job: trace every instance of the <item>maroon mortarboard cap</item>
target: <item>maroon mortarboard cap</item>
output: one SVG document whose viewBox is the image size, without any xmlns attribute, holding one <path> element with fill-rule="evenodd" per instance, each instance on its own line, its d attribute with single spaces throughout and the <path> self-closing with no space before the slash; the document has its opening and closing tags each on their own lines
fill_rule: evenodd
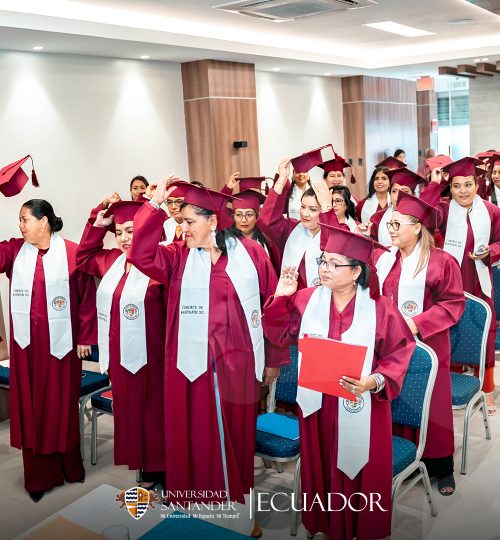
<svg viewBox="0 0 500 540">
<path fill-rule="evenodd" d="M 239 178 L 239 182 L 240 192 L 250 189 L 256 189 L 260 191 L 262 182 L 266 180 L 266 177 L 262 176 L 263 177 L 249 177 Z"/>
<path fill-rule="evenodd" d="M 437 156 L 430 158 L 428 158 L 425 162 L 431 172 L 435 169 L 437 168 L 441 168 L 453 162 L 451 158 L 449 156 L 445 155 L 439 155 L 441 156 Z"/>
<path fill-rule="evenodd" d="M 332 145 L 330 144 L 314 150 L 310 151 L 291 159 L 291 161 L 293 168 L 296 173 L 304 173 L 309 171 L 314 167 L 322 164 L 323 162 L 321 151 L 322 150 L 329 147 L 333 149 Z"/>
<path fill-rule="evenodd" d="M 455 177 L 460 176 L 468 177 L 466 176 L 475 176 L 479 173 L 476 168 L 480 165 L 482 165 L 481 161 L 475 158 L 471 157 L 465 157 L 461 159 L 453 162 L 441 168 L 443 171 L 449 173 L 449 181 Z"/>
<path fill-rule="evenodd" d="M 325 173 L 334 172 L 343 172 L 346 167 L 350 167 L 350 165 L 345 159 L 340 156 L 336 156 L 336 158 L 325 162 L 319 165 L 323 169 Z"/>
<path fill-rule="evenodd" d="M 383 167 L 387 167 L 389 169 L 397 169 L 407 167 L 407 164 L 400 160 L 392 156 L 389 156 L 380 162 L 375 165 L 375 168 Z"/>
<path fill-rule="evenodd" d="M 186 182 L 178 181 L 170 185 L 180 187 L 183 193 L 185 203 L 191 204 L 214 212 L 219 215 L 226 207 L 227 203 L 237 198 L 230 195 L 224 194 L 208 188 L 195 185 Z"/>
<path fill-rule="evenodd" d="M 493 154 L 492 152 L 487 151 L 485 152 L 478 152 L 474 157 L 484 162 L 488 162 L 490 158 Z"/>
<path fill-rule="evenodd" d="M 122 224 L 129 221 L 133 221 L 134 217 L 136 213 L 141 207 L 144 203 L 144 201 L 139 201 L 118 201 L 109 206 L 107 210 L 104 215 L 104 217 L 114 216 L 114 224 Z"/>
<path fill-rule="evenodd" d="M 418 184 L 426 183 L 425 179 L 416 173 L 406 168 L 401 168 L 397 169 L 391 169 L 388 171 L 386 173 L 390 180 L 392 184 L 397 184 L 408 187 L 414 192 Z"/>
<path fill-rule="evenodd" d="M 490 158 L 491 169 L 493 169 L 493 167 L 498 166 L 500 165 L 500 153 L 494 153 L 496 154 L 492 154 Z"/>
<path fill-rule="evenodd" d="M 432 230 L 436 226 L 437 212 L 435 207 L 428 204 L 422 200 L 412 195 L 410 195 L 400 190 L 398 193 L 398 197 L 395 210 L 402 214 L 413 216 L 420 220 L 427 228 Z"/>
<path fill-rule="evenodd" d="M 250 208 L 258 213 L 261 206 L 267 198 L 263 194 L 253 189 L 247 189 L 243 191 L 240 191 L 237 195 L 237 199 L 233 199 L 232 204 L 233 210 L 240 209 L 245 209 Z"/>
<path fill-rule="evenodd" d="M 33 186 L 38 187 L 39 185 L 33 165 L 33 160 L 29 154 L 21 159 L 4 167 L 0 171 L 0 191 L 7 197 L 14 196 L 20 193 L 28 181 L 28 177 L 22 168 L 27 159 L 31 159 L 32 165 L 32 182 Z"/>
</svg>

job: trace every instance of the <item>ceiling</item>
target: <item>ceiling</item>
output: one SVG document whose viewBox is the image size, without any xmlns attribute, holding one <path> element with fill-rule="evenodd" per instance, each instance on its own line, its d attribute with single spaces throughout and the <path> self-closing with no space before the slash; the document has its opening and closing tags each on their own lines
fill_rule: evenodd
<svg viewBox="0 0 500 540">
<path fill-rule="evenodd" d="M 438 65 L 472 63 L 474 58 L 488 58 L 490 63 L 500 59 L 500 17 L 462 0 L 377 0 L 378 4 L 362 9 L 345 11 L 283 23 L 275 23 L 212 9 L 225 0 L 77 0 L 0 0 L 0 49 L 31 51 L 34 45 L 44 45 L 44 53 L 62 53 L 138 59 L 142 55 L 150 55 L 150 60 L 176 62 L 183 62 L 207 58 L 255 63 L 257 70 L 278 70 L 290 74 L 339 76 L 366 74 L 414 79 L 422 75 L 436 75 Z M 429 36 L 408 38 L 376 30 L 362 25 L 389 20 L 435 33 Z M 456 19 L 469 19 L 461 24 L 449 24 Z"/>
</svg>

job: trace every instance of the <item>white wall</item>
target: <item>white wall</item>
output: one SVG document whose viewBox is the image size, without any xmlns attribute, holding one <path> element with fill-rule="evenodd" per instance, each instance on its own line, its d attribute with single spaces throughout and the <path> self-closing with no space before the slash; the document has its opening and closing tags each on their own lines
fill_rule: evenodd
<svg viewBox="0 0 500 540">
<path fill-rule="evenodd" d="M 331 142 L 335 150 L 343 156 L 344 147 L 341 79 L 326 77 L 298 76 L 269 72 L 257 72 L 256 76 L 260 161 L 261 174 L 273 177 L 280 159 L 284 157 L 293 157 L 306 151 L 314 149 Z M 311 178 L 316 179 L 322 178 L 321 169 L 316 168 L 311 171 Z"/>
<path fill-rule="evenodd" d="M 488 78 L 483 78 L 479 77 L 469 81 L 469 108 L 470 130 L 470 145 L 472 155 L 478 152 L 493 149 L 500 150 L 500 80 L 496 76 Z"/>
<path fill-rule="evenodd" d="M 128 198 L 129 180 L 140 173 L 150 180 L 158 180 L 172 172 L 187 176 L 187 155 L 180 64 L 36 53 L 0 52 L 0 165 L 4 166 L 28 154 L 32 154 L 41 188 L 36 189 L 28 185 L 17 197 L 5 198 L 0 194 L 1 240 L 17 235 L 18 212 L 22 203 L 31 198 L 44 198 L 51 202 L 56 212 L 64 221 L 63 236 L 75 241 L 79 240 L 90 209 L 114 190 L 119 191 L 123 198 Z M 4 299 L 4 312 L 8 306 L 6 280 L 2 277 L 0 290 Z M 30 176 L 31 168 L 24 168 Z"/>
</svg>

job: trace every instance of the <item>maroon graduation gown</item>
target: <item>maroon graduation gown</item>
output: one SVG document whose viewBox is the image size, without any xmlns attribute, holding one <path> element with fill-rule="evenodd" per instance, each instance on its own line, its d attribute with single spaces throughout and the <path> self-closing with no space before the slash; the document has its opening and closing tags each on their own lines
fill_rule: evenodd
<svg viewBox="0 0 500 540">
<path fill-rule="evenodd" d="M 43 263 L 41 253 L 37 258 L 32 293 L 30 321 L 31 344 L 22 350 L 13 338 L 12 317 L 10 325 L 10 415 L 11 445 L 16 448 L 31 449 L 33 454 L 63 453 L 78 446 L 80 441 L 78 409 L 82 370 L 82 362 L 76 355 L 76 344 L 89 345 L 97 343 L 97 326 L 94 279 L 75 268 L 77 244 L 65 239 L 68 260 L 71 318 L 74 349 L 60 360 L 50 354 L 50 343 Z M 25 240 L 19 238 L 15 238 L 0 243 L 0 272 L 4 272 L 11 279 L 14 262 Z"/>
<path fill-rule="evenodd" d="M 272 187 L 262 207 L 257 221 L 257 225 L 261 230 L 279 250 L 282 256 L 288 238 L 300 221 L 292 218 L 284 217 L 285 206 L 286 202 L 288 184 L 280 195 Z M 329 225 L 346 228 L 348 231 L 348 226 L 344 224 L 340 225 L 333 209 L 329 211 L 321 214 L 321 221 Z M 307 288 L 305 257 L 303 257 L 297 270 L 299 274 L 298 281 L 298 289 Z M 317 234 L 326 234 L 321 231 Z"/>
<path fill-rule="evenodd" d="M 361 222 L 361 215 L 362 209 L 368 197 L 365 197 L 365 198 L 358 202 L 356 206 L 356 220 L 357 220 Z M 387 206 L 383 208 L 382 207 L 378 202 L 377 208 L 375 212 L 372 216 L 376 213 L 380 211 L 388 209 L 387 208 Z"/>
<path fill-rule="evenodd" d="M 223 255 L 212 265 L 209 289 L 210 300 L 209 307 L 207 371 L 192 382 L 177 369 L 179 310 L 182 278 L 189 251 L 184 243 L 173 243 L 167 246 L 158 246 L 164 216 L 150 204 L 145 204 L 137 213 L 134 220 L 134 241 L 128 255 L 129 261 L 152 278 L 168 285 L 167 340 L 165 351 L 165 415 L 167 489 L 171 491 L 195 490 L 226 491 L 215 396 L 214 371 L 217 377 L 222 413 L 223 433 L 225 442 L 224 457 L 227 467 L 229 496 L 232 501 L 244 502 L 244 495 L 253 486 L 256 421 L 261 382 L 256 379 L 252 344 L 242 307 L 234 287 L 225 271 L 228 259 Z M 243 238 L 242 243 L 253 260 L 259 276 L 261 303 L 274 293 L 277 282 L 276 274 L 262 247 L 254 241 Z M 288 348 L 276 349 L 266 341 L 266 367 L 276 367 L 289 363 Z M 225 499 L 213 494 L 207 493 L 204 501 Z M 185 502 L 184 496 L 180 494 L 173 502 Z"/>
<path fill-rule="evenodd" d="M 163 399 L 164 395 L 163 378 L 163 353 L 165 342 L 165 318 L 164 288 L 158 281 L 150 280 L 145 297 L 146 332 L 145 337 L 147 349 L 147 364 L 134 374 L 120 365 L 120 299 L 128 274 L 123 274 L 113 295 L 110 320 L 109 351 L 109 372 L 113 390 L 114 434 L 114 459 L 116 465 L 126 465 L 131 469 L 142 469 L 149 472 L 160 471 L 165 469 Z M 103 240 L 107 232 L 105 228 L 87 226 L 80 243 L 77 255 L 77 265 L 86 273 L 102 278 L 121 254 L 120 249 L 103 249 Z"/>
<path fill-rule="evenodd" d="M 495 359 L 496 321 L 493 300 L 494 291 L 492 289 L 492 298 L 487 297 L 482 291 L 476 269 L 474 260 L 469 258 L 467 254 L 474 251 L 474 239 L 472 227 L 468 216 L 467 223 L 468 228 L 463 260 L 462 259 L 461 270 L 463 285 L 463 290 L 484 300 L 490 307 L 493 313 L 488 337 L 486 367 L 490 368 L 494 367 Z M 491 265 L 500 260 L 500 208 L 487 201 L 484 201 L 488 211 L 491 221 L 491 232 L 489 242 L 490 250 L 490 254 L 488 258 L 483 260 L 490 268 L 490 275 L 493 284 Z M 421 196 L 422 200 L 437 207 L 438 209 L 438 221 L 441 234 L 445 239 L 450 202 L 446 201 L 440 200 L 440 196 L 441 186 L 436 183 L 430 183 L 428 187 Z"/>
<path fill-rule="evenodd" d="M 458 321 L 465 307 L 465 302 L 459 265 L 451 255 L 438 249 L 431 249 L 426 278 L 423 312 L 412 318 L 417 326 L 421 340 L 435 351 L 438 359 L 438 369 L 430 406 L 426 444 L 423 458 L 439 458 L 454 455 L 454 436 L 451 391 L 450 364 L 450 343 L 449 328 Z M 398 290 L 401 273 L 400 255 L 398 251 L 396 261 L 384 283 L 382 294 L 398 303 Z M 416 442 L 416 437 L 412 439 Z"/>
<path fill-rule="evenodd" d="M 372 215 L 370 221 L 372 225 L 370 232 L 370 237 L 379 242 L 379 227 L 382 219 L 385 214 L 389 209 L 387 206 L 385 209 L 379 210 Z"/>
<path fill-rule="evenodd" d="M 317 493 L 327 509 L 327 493 L 343 493 L 348 499 L 352 494 L 361 492 L 368 497 L 370 493 L 379 493 L 381 497 L 380 504 L 387 512 L 381 511 L 377 506 L 373 506 L 373 511 L 354 512 L 348 508 L 341 512 L 323 512 L 319 505 L 313 505 L 311 510 L 302 513 L 303 524 L 309 533 L 324 532 L 333 540 L 370 539 L 387 537 L 390 533 L 391 527 L 392 448 L 392 425 L 390 401 L 399 394 L 409 361 L 415 346 L 415 341 L 407 325 L 393 302 L 381 296 L 376 302 L 376 327 L 375 350 L 372 372 L 381 373 L 385 378 L 385 387 L 379 394 L 372 394 L 370 442 L 370 454 L 368 462 L 353 481 L 337 468 L 338 414 L 338 398 L 324 394 L 321 409 L 305 418 L 299 410 L 302 494 L 307 494 L 309 505 Z M 301 319 L 314 288 L 308 288 L 297 292 L 293 297 L 279 297 L 269 300 L 265 307 L 263 322 L 265 333 L 269 340 L 279 345 L 295 343 L 299 334 Z M 355 302 L 355 296 L 340 314 L 331 301 L 329 338 L 340 340 L 342 334 L 352 325 Z M 365 505 L 354 496 L 350 503 L 356 508 L 361 508 Z M 338 503 L 339 498 L 333 497 L 334 504 Z"/>
</svg>

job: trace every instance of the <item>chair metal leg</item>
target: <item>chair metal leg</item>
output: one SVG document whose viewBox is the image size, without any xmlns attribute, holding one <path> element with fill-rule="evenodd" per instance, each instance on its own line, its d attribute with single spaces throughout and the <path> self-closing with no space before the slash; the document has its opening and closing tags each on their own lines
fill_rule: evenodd
<svg viewBox="0 0 500 540">
<path fill-rule="evenodd" d="M 424 463 L 419 464 L 419 468 L 423 476 L 422 479 L 423 484 L 426 494 L 430 509 L 431 515 L 436 517 L 438 514 L 437 506 L 435 504 L 434 500 L 430 481 L 426 467 Z"/>
<path fill-rule="evenodd" d="M 275 461 L 276 465 L 276 469 L 278 473 L 283 473 L 283 467 L 282 463 L 277 461 L 276 463 Z"/>
<path fill-rule="evenodd" d="M 97 456 L 97 420 L 98 414 L 97 410 L 93 409 L 91 419 L 91 464 L 96 466 Z"/>
<path fill-rule="evenodd" d="M 80 401 L 79 403 L 79 418 L 80 440 L 80 450 L 82 461 L 84 460 L 85 437 L 84 414 L 84 406 Z"/>
<path fill-rule="evenodd" d="M 468 432 L 470 416 L 471 406 L 471 402 L 467 405 L 464 416 L 463 442 L 462 447 L 461 473 L 463 475 L 467 474 L 467 452 Z"/>
<path fill-rule="evenodd" d="M 489 418 L 487 410 L 486 397 L 483 391 L 482 396 L 482 404 L 481 409 L 482 407 L 483 420 L 485 431 L 486 438 L 487 440 L 491 440 L 491 434 L 489 422 Z"/>
<path fill-rule="evenodd" d="M 293 491 L 293 495 L 296 508 L 299 503 L 300 491 L 300 474 L 301 468 L 300 457 L 297 459 L 294 476 Z M 299 512 L 292 507 L 292 512 L 290 530 L 290 536 L 297 536 L 298 518 Z"/>
<path fill-rule="evenodd" d="M 139 468 L 136 472 L 136 481 L 137 483 L 141 483 L 142 481 L 142 470 L 140 469 Z"/>
</svg>

